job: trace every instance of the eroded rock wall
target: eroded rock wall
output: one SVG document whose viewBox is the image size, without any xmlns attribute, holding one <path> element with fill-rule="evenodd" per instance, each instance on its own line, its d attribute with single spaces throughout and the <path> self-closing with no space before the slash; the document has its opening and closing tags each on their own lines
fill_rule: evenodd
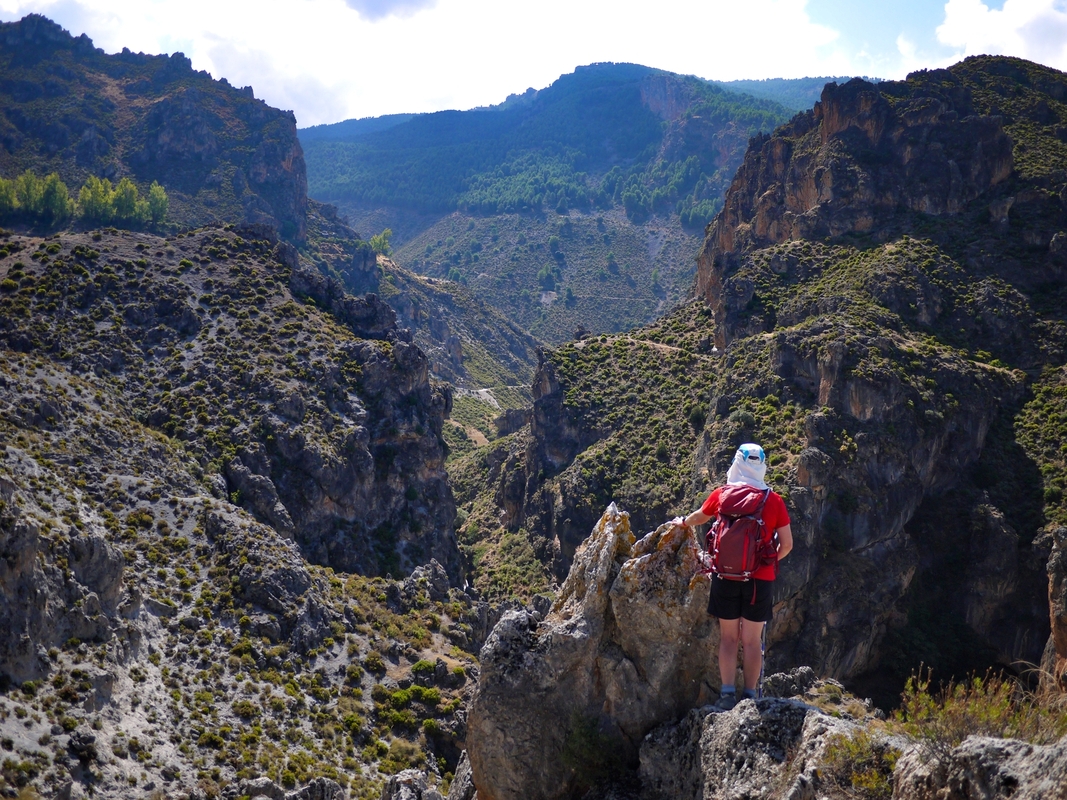
<svg viewBox="0 0 1067 800">
<path fill-rule="evenodd" d="M 788 448 L 776 478 L 788 483 L 797 549 L 783 566 L 779 612 L 771 632 L 781 669 L 801 662 L 846 679 L 878 666 L 893 638 L 937 607 L 963 623 L 955 635 L 973 655 L 1005 664 L 1041 661 L 1050 627 L 1043 609 L 1053 525 L 1061 523 L 1062 462 L 1051 443 L 1061 436 L 1053 410 L 1036 411 L 1030 393 L 1053 392 L 1064 356 L 1064 315 L 1044 298 L 1062 292 L 1066 275 L 1056 237 L 1067 224 L 1057 161 L 1033 161 L 1031 151 L 1057 152 L 1053 126 L 1032 140 L 1026 126 L 1056 122 L 1042 104 L 1066 91 L 1064 74 L 1015 59 L 976 58 L 947 69 L 916 73 L 903 82 L 828 84 L 815 108 L 769 135 L 755 138 L 700 251 L 695 293 L 711 306 L 728 377 L 714 384 L 707 433 L 699 447 L 694 487 L 703 485 L 727 464 L 734 446 L 748 438 Z M 804 410 L 798 445 L 777 420 L 792 402 Z M 923 630 L 914 640 L 937 651 L 936 633 Z M 956 672 L 981 667 L 957 661 L 941 667 Z"/>
<path fill-rule="evenodd" d="M 962 90 L 952 97 L 922 95 L 898 98 L 858 78 L 844 85 L 828 84 L 814 109 L 799 116 L 771 136 L 756 137 L 727 194 L 721 214 L 712 222 L 698 261 L 696 292 L 718 309 L 723 297 L 722 270 L 732 256 L 745 249 L 794 240 L 842 236 L 849 233 L 886 233 L 886 223 L 901 207 L 931 215 L 953 214 L 1012 175 L 1013 160 L 1011 142 L 999 117 L 977 115 L 968 93 Z M 731 338 L 728 329 L 718 332 L 720 348 Z"/>
</svg>

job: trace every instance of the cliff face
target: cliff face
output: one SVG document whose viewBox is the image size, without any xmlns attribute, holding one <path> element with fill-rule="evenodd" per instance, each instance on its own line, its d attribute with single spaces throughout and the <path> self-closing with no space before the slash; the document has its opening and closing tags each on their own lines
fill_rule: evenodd
<svg viewBox="0 0 1067 800">
<path fill-rule="evenodd" d="M 711 225 L 700 257 L 696 290 L 718 309 L 723 293 L 720 265 L 741 250 L 794 240 L 839 237 L 851 233 L 872 234 L 881 240 L 893 236 L 897 212 L 903 209 L 934 216 L 959 214 L 967 204 L 1009 178 L 1013 170 L 1012 146 L 1000 116 L 978 114 L 965 89 L 947 96 L 919 89 L 901 97 L 857 78 L 842 86 L 828 84 L 814 110 L 802 114 L 770 136 L 758 137 L 752 144 L 730 190 L 721 213 Z"/>
<path fill-rule="evenodd" d="M 769 136 L 755 139 L 700 252 L 696 290 L 715 313 L 715 342 L 724 349 L 730 379 L 716 382 L 710 426 L 697 463 L 722 463 L 739 432 L 768 430 L 761 414 L 780 414 L 786 398 L 808 408 L 789 467 L 796 470 L 791 496 L 799 547 L 783 577 L 789 588 L 780 611 L 798 660 L 843 676 L 874 666 L 892 641 L 914 650 L 904 627 L 947 601 L 955 617 L 1001 660 L 1040 661 L 1046 634 L 1045 563 L 1058 587 L 1051 529 L 1060 522 L 1063 466 L 1050 444 L 1060 425 L 1049 412 L 1065 350 L 1062 298 L 1067 271 L 1057 243 L 1067 225 L 1061 136 L 1067 76 L 1019 60 L 982 58 L 894 83 L 827 85 L 818 105 Z M 846 574 L 877 590 L 861 596 L 832 588 L 847 582 Z M 1055 598 L 1050 652 L 1061 637 Z M 955 600 L 935 585 L 950 574 Z"/>
<path fill-rule="evenodd" d="M 19 21 L 0 25 L 0 67 L 6 76 L 0 88 L 0 168 L 8 178 L 29 167 L 41 175 L 54 170 L 75 190 L 90 174 L 116 181 L 127 175 L 145 186 L 156 180 L 169 192 L 171 220 L 193 226 L 221 220 L 273 224 L 286 238 L 302 241 L 306 234 L 307 185 L 305 164 L 293 114 L 273 109 L 253 96 L 251 87 L 238 89 L 194 70 L 185 55 L 103 54 L 85 35 L 75 38 L 44 16 L 30 15 Z"/>
</svg>

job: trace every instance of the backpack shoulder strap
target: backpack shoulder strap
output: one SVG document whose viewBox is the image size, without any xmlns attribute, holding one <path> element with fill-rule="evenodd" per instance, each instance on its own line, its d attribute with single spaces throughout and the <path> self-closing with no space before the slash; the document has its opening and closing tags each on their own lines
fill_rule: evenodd
<svg viewBox="0 0 1067 800">
<path fill-rule="evenodd" d="M 761 516 L 764 507 L 768 499 L 771 492 L 770 486 L 764 492 L 763 497 L 759 505 L 753 513 L 753 516 Z"/>
</svg>

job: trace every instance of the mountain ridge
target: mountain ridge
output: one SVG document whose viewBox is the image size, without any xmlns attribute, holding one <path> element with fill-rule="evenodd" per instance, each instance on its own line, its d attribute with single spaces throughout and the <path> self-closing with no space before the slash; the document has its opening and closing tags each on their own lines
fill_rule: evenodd
<svg viewBox="0 0 1067 800">
<path fill-rule="evenodd" d="M 306 205 L 306 171 L 293 113 L 279 111 L 254 98 L 251 88 L 238 89 L 195 70 L 183 53 L 156 56 L 124 52 L 107 56 L 83 34 L 76 38 L 47 18 L 33 13 L 16 22 L 0 24 L 0 63 L 6 75 L 0 87 L 0 169 L 14 175 L 26 169 L 57 173 L 70 186 L 80 186 L 89 175 L 115 180 L 128 175 L 146 192 L 151 181 L 158 181 L 169 192 L 171 221 L 192 226 L 223 220 L 273 224 L 289 239 L 303 240 Z"/>
<path fill-rule="evenodd" d="M 737 443 L 758 440 L 768 449 L 768 478 L 788 500 L 797 548 L 782 568 L 767 660 L 772 668 L 804 663 L 887 702 L 920 658 L 943 677 L 1026 659 L 1043 665 L 1051 692 L 1064 689 L 1065 503 L 1067 171 L 1064 159 L 1067 77 L 1017 59 L 988 58 L 894 82 L 828 85 L 818 107 L 750 141 L 701 254 L 698 297 L 660 317 L 668 292 L 654 293 L 656 321 L 539 349 L 514 323 L 478 310 L 477 281 L 495 281 L 520 298 L 525 276 L 481 273 L 494 249 L 533 253 L 538 305 L 589 299 L 572 280 L 585 242 L 601 247 L 602 293 L 643 280 L 627 251 L 663 254 L 679 230 L 655 215 L 626 242 L 626 212 L 543 211 L 552 228 L 528 231 L 454 211 L 423 259 L 447 249 L 449 273 L 427 277 L 377 253 L 327 205 L 308 200 L 297 244 L 278 237 L 274 225 L 222 224 L 157 234 L 113 229 L 0 233 L 0 609 L 15 635 L 0 639 L 0 783 L 4 790 L 124 798 L 132 792 L 207 797 L 370 798 L 441 794 L 454 773 L 457 796 L 475 791 L 462 757 L 482 645 L 489 641 L 486 688 L 536 706 L 536 694 L 508 687 L 557 586 L 580 560 L 581 546 L 611 500 L 628 507 L 633 528 L 655 531 L 633 555 L 668 560 L 684 542 L 663 521 L 695 506 L 721 478 Z M 507 371 L 531 375 L 529 411 L 503 415 L 495 441 L 464 447 L 444 417 L 468 396 L 436 382 L 431 372 L 447 370 L 473 394 Z M 562 695 L 550 725 L 570 726 L 547 752 L 558 785 L 584 787 L 597 773 L 601 728 L 566 711 L 610 714 L 610 695 L 581 708 Z M 622 686 L 671 664 L 677 635 L 638 672 L 611 637 L 640 653 L 654 616 L 620 627 L 605 613 L 605 648 Z M 666 736 L 690 786 L 698 784 L 696 739 L 718 724 L 696 712 Z M 585 582 L 580 567 L 559 595 L 567 615 L 583 593 L 604 610 L 606 581 Z M 672 116 L 685 105 L 655 75 L 646 88 L 659 115 Z M 610 576 L 619 549 L 587 547 L 585 566 Z M 640 614 L 663 614 L 658 580 L 630 583 L 650 601 Z M 683 151 L 715 141 L 678 125 Z M 669 591 L 696 601 L 686 580 L 687 555 Z M 628 729 L 631 760 L 651 717 Z M 790 741 L 796 728 L 752 726 Z M 490 344 L 511 354 L 487 365 Z M 484 786 L 486 763 L 468 760 Z M 840 704 L 841 686 L 822 683 Z"/>
<path fill-rule="evenodd" d="M 688 293 L 699 230 L 713 215 L 751 133 L 783 122 L 790 114 L 772 102 L 730 93 L 701 80 L 637 65 L 604 63 L 580 67 L 545 88 L 515 95 L 496 107 L 421 115 L 350 141 L 306 140 L 311 196 L 334 204 L 356 230 L 393 230 L 396 261 L 422 275 L 464 282 L 480 297 L 544 341 L 563 342 L 580 326 L 590 331 L 618 330 L 647 322 Z"/>
</svg>

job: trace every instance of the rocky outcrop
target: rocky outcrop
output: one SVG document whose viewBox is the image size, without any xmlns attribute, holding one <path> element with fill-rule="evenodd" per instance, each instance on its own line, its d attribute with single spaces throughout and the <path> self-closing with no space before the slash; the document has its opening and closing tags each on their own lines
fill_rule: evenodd
<svg viewBox="0 0 1067 800">
<path fill-rule="evenodd" d="M 900 733 L 899 728 L 875 722 L 868 702 L 850 697 L 837 682 L 817 679 L 809 667 L 768 676 L 763 699 L 743 700 L 732 711 L 722 712 L 709 705 L 696 707 L 648 732 L 640 742 L 638 764 L 626 766 L 619 760 L 606 759 L 612 769 L 599 772 L 598 781 L 585 797 L 652 800 L 680 798 L 687 800 L 739 800 L 756 797 L 772 800 L 849 796 L 860 786 L 899 798 L 963 800 L 967 798 L 1059 798 L 1067 785 L 1064 750 L 1067 738 L 1045 746 L 1017 740 L 971 736 L 954 748 L 936 739 L 917 741 Z M 572 796 L 566 787 L 549 787 L 538 771 L 515 771 L 506 790 L 489 778 L 478 784 L 478 797 L 535 796 L 548 799 Z M 471 797 L 474 787 L 458 774 L 451 800 Z M 532 642 L 529 654 L 511 664 L 520 673 L 545 649 Z M 546 721 L 531 705 L 528 718 L 512 718 L 513 729 L 526 732 L 528 720 Z M 497 747 L 520 753 L 522 742 L 514 739 Z M 477 781 L 478 750 L 469 750 Z M 573 754 L 564 749 L 561 760 L 574 767 Z M 585 741 L 586 747 L 596 746 L 596 739 Z"/>
<path fill-rule="evenodd" d="M 825 753 L 832 736 L 851 737 L 861 728 L 856 722 L 832 716 L 796 699 L 769 698 L 742 701 L 731 713 L 716 713 L 710 706 L 691 710 L 681 722 L 665 725 L 649 733 L 640 747 L 640 779 L 643 797 L 658 799 L 729 800 L 753 797 L 782 798 L 817 797 L 835 785 L 826 776 Z"/>
<path fill-rule="evenodd" d="M 382 800 L 444 800 L 441 794 L 434 789 L 429 788 L 425 775 L 417 770 L 404 770 L 398 774 L 390 777 L 386 782 L 382 790 Z"/>
<path fill-rule="evenodd" d="M 1048 561 L 1049 599 L 1052 632 L 1042 662 L 1043 672 L 1060 691 L 1067 692 L 1067 528 L 1058 525 L 1052 532 L 1054 539 L 1052 551 Z"/>
<path fill-rule="evenodd" d="M 368 339 L 389 339 L 410 341 L 410 333 L 397 327 L 396 316 L 392 309 L 372 293 L 361 297 L 348 294 L 340 283 L 309 267 L 297 267 L 290 278 L 290 287 L 296 296 L 309 297 L 322 307 L 327 309 L 340 321 L 351 328 L 356 335 Z"/>
<path fill-rule="evenodd" d="M 20 507 L 26 496 L 15 491 L 15 483 L 0 476 L 0 497 L 5 497 L 0 515 L 0 616 L 5 622 L 5 634 L 0 642 L 0 674 L 17 683 L 38 678 L 47 670 L 46 650 L 71 640 L 105 642 L 111 638 L 118 624 L 115 618 L 117 605 L 124 595 L 122 554 L 97 531 L 72 537 L 57 548 L 28 510 Z M 32 460 L 10 452 L 20 462 L 30 465 Z M 12 472 L 21 473 L 17 465 Z"/>
<path fill-rule="evenodd" d="M 726 714 L 699 702 L 717 672 L 714 641 L 706 634 L 706 583 L 679 580 L 692 572 L 695 555 L 668 525 L 632 545 L 620 514 L 610 507 L 588 543 L 580 551 L 559 599 L 545 619 L 521 611 L 508 614 L 498 624 L 482 652 L 483 671 L 472 706 L 467 744 L 473 782 L 457 779 L 454 797 L 505 798 L 516 797 L 563 798 L 592 787 L 594 797 L 645 798 L 813 798 L 849 784 L 838 756 L 830 757 L 830 748 L 860 735 L 873 751 L 906 750 L 910 742 L 868 729 L 870 706 L 847 697 L 838 682 L 818 680 L 810 667 L 768 677 L 764 699 L 743 701 Z M 833 715 L 812 704 L 820 701 L 838 705 Z M 882 782 L 888 782 L 891 766 L 883 767 Z"/>
<path fill-rule="evenodd" d="M 241 780 L 239 786 L 240 794 L 252 800 L 344 800 L 346 794 L 344 790 L 336 781 L 326 778 L 317 778 L 298 790 L 287 792 L 280 786 L 268 778 L 261 778 Z"/>
<path fill-rule="evenodd" d="M 1062 797 L 1067 789 L 1067 737 L 1052 745 L 1036 745 L 1016 740 L 972 736 L 945 755 L 933 758 L 921 747 L 914 747 L 902 757 L 894 773 L 894 797 L 922 800 L 964 800 L 970 798 L 1011 798 L 1015 800 L 1043 800 L 1047 798 Z"/>
<path fill-rule="evenodd" d="M 494 488 L 494 501 L 501 510 L 501 522 L 507 530 L 516 531 L 524 528 L 529 532 L 540 557 L 562 578 L 587 533 L 584 523 L 585 514 L 574 513 L 580 497 L 567 491 L 578 488 L 569 483 L 555 484 L 544 480 L 557 475 L 571 464 L 577 455 L 602 437 L 603 431 L 567 406 L 565 395 L 554 364 L 539 350 L 539 361 L 532 385 L 533 407 L 528 413 L 530 430 L 506 456 L 502 453 L 491 455 L 490 483 Z"/>
<path fill-rule="evenodd" d="M 449 789 L 448 800 L 477 800 L 477 791 L 474 787 L 468 751 L 464 750 L 458 763 L 454 777 Z"/>
<path fill-rule="evenodd" d="M 314 583 L 304 560 L 295 546 L 254 526 L 250 526 L 236 514 L 219 511 L 208 512 L 205 533 L 220 555 L 220 564 L 225 566 L 231 576 L 231 584 L 236 595 L 246 603 L 270 613 L 277 620 L 278 628 L 273 638 L 280 638 L 303 650 L 312 647 L 330 633 L 330 624 L 340 620 L 336 611 L 324 604 L 315 591 Z"/>
<path fill-rule="evenodd" d="M 589 778 L 589 771 L 600 758 L 634 764 L 640 741 L 650 729 L 685 712 L 717 685 L 717 635 L 706 612 L 708 581 L 696 575 L 699 555 L 690 537 L 683 530 L 666 525 L 635 542 L 625 513 L 611 505 L 579 552 L 552 610 L 542 619 L 526 610 L 507 613 L 496 626 L 481 653 L 482 672 L 469 715 L 467 745 L 479 798 L 562 797 Z"/>
<path fill-rule="evenodd" d="M 718 309 L 724 296 L 721 276 L 726 263 L 741 250 L 799 239 L 813 239 L 857 233 L 888 235 L 887 225 L 901 208 L 932 215 L 954 214 L 1011 175 L 1013 166 L 1011 142 L 999 117 L 977 115 L 966 91 L 950 96 L 910 92 L 906 97 L 888 87 L 855 79 L 842 86 L 828 83 L 816 108 L 797 117 L 773 135 L 754 139 L 726 197 L 722 213 L 713 221 L 698 262 L 697 293 Z M 720 329 L 718 345 L 723 348 L 730 335 Z"/>
</svg>

